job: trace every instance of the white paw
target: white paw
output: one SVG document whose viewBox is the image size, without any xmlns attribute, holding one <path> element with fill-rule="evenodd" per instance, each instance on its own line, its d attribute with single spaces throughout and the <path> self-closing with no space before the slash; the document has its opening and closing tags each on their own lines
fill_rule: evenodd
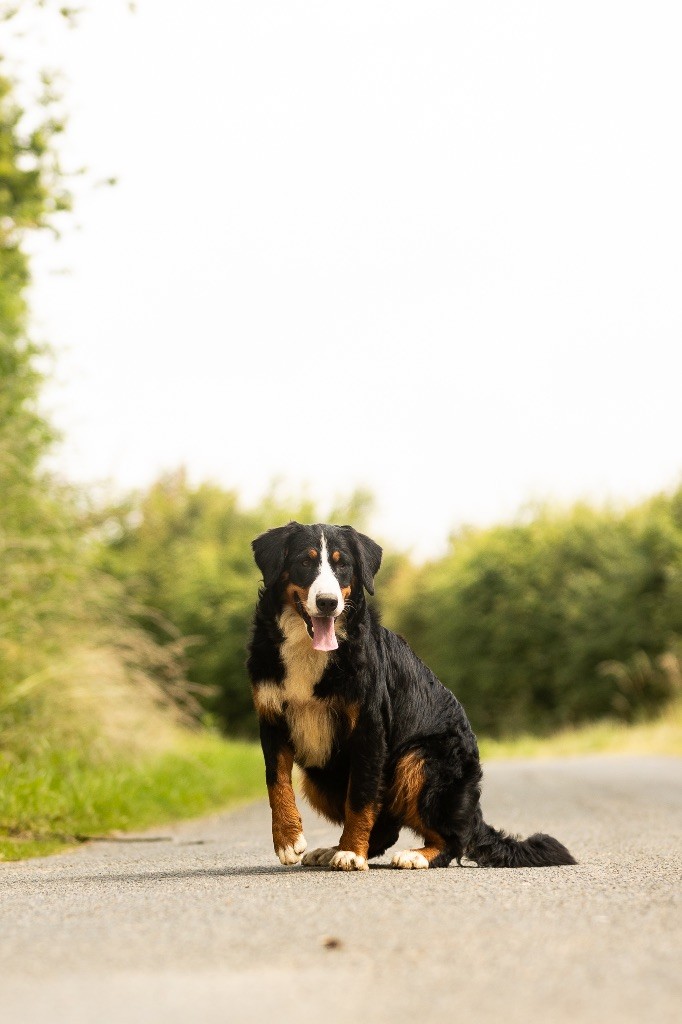
<svg viewBox="0 0 682 1024">
<path fill-rule="evenodd" d="M 416 850 L 405 850 L 394 855 L 391 862 L 394 867 L 402 869 L 424 869 L 429 867 L 429 861 L 421 853 Z"/>
<path fill-rule="evenodd" d="M 369 866 L 365 858 L 351 851 L 337 850 L 330 862 L 331 869 L 348 871 L 357 870 L 368 870 Z"/>
<path fill-rule="evenodd" d="M 317 848 L 305 854 L 302 862 L 304 866 L 328 866 L 338 850 L 337 846 L 329 848 Z"/>
<path fill-rule="evenodd" d="M 307 848 L 307 844 L 304 836 L 301 832 L 293 845 L 288 845 L 282 848 L 277 848 L 277 854 L 281 863 L 285 865 L 290 865 L 299 863 L 302 855 Z"/>
</svg>

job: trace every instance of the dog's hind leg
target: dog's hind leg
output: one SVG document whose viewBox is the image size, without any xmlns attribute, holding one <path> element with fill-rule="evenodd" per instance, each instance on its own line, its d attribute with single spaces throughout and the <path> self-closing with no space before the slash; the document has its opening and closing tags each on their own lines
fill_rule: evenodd
<svg viewBox="0 0 682 1024">
<path fill-rule="evenodd" d="M 446 867 L 454 858 L 459 859 L 463 854 L 471 827 L 473 813 L 478 804 L 479 793 L 480 767 L 477 758 L 464 756 L 457 736 L 440 736 L 422 740 L 418 748 L 414 748 L 402 756 L 396 765 L 391 793 L 391 810 L 401 822 L 425 840 L 423 848 L 401 851 L 393 857 L 392 864 L 398 868 Z"/>
<path fill-rule="evenodd" d="M 424 841 L 426 845 L 418 849 L 410 849 L 402 851 L 394 855 L 391 862 L 393 867 L 404 869 L 420 869 L 442 867 L 447 867 L 454 857 L 445 838 L 434 832 L 425 829 Z"/>
<path fill-rule="evenodd" d="M 447 842 L 439 832 L 429 826 L 424 817 L 424 793 L 428 783 L 426 767 L 427 752 L 421 748 L 411 750 L 401 757 L 396 764 L 393 781 L 389 797 L 391 812 L 398 821 L 409 828 L 424 839 L 424 846 L 417 849 L 408 849 L 395 854 L 391 862 L 394 867 L 402 869 L 423 869 L 431 867 L 447 866 L 452 859 Z"/>
</svg>

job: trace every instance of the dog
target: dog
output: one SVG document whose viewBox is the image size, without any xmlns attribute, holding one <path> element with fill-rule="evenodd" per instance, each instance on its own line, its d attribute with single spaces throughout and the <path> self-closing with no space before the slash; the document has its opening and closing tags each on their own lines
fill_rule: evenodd
<svg viewBox="0 0 682 1024">
<path fill-rule="evenodd" d="M 254 616 L 247 663 L 259 725 L 272 818 L 273 845 L 280 862 L 342 870 L 367 870 L 369 861 L 396 844 L 402 826 L 422 837 L 424 846 L 396 853 L 391 864 L 398 869 L 440 868 L 465 858 L 482 867 L 522 867 L 576 864 L 570 852 L 555 838 L 539 833 L 521 841 L 485 823 L 480 806 L 481 769 L 477 741 L 461 704 L 414 653 L 403 638 L 383 627 L 364 594 L 374 594 L 374 579 L 381 565 L 382 549 L 375 541 L 350 526 L 290 524 L 266 531 L 252 542 L 253 553 L 263 581 Z M 293 763 L 300 767 L 304 797 L 322 816 L 343 827 L 337 847 L 308 850 L 292 784 Z"/>
</svg>

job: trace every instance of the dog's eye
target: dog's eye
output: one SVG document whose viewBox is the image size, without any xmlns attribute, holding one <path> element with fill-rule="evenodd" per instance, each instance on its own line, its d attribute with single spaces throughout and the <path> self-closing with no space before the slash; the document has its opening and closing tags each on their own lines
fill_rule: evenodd
<svg viewBox="0 0 682 1024">
<path fill-rule="evenodd" d="M 306 557 L 302 559 L 301 563 L 304 567 L 308 567 L 312 565 L 312 560 L 308 557 Z"/>
</svg>

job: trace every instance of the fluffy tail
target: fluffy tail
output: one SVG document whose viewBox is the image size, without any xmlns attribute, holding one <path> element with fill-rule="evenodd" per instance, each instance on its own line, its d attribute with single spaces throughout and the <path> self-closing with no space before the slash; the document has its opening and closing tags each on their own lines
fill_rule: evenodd
<svg viewBox="0 0 682 1024">
<path fill-rule="evenodd" d="M 477 863 L 479 867 L 535 867 L 576 864 L 577 862 L 564 845 L 550 835 L 537 833 L 524 840 L 510 836 L 489 826 L 483 819 L 480 810 L 477 810 L 473 827 L 463 855 Z"/>
</svg>

